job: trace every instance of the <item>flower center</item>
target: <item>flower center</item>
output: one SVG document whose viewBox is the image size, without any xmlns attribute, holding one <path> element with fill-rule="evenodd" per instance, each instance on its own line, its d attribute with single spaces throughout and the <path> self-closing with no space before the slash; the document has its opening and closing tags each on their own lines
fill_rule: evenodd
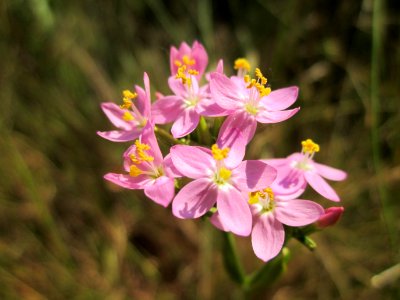
<svg viewBox="0 0 400 300">
<path fill-rule="evenodd" d="M 137 108 L 133 102 L 133 100 L 137 98 L 138 94 L 136 92 L 132 92 L 129 90 L 124 90 L 122 93 L 122 98 L 123 104 L 120 105 L 120 108 L 125 110 L 122 116 L 122 119 L 128 122 L 136 120 L 137 122 L 137 126 L 143 127 L 147 124 L 147 119 L 141 115 Z"/>
<path fill-rule="evenodd" d="M 222 185 L 228 182 L 231 177 L 231 170 L 228 169 L 224 167 L 221 167 L 215 175 L 214 178 L 214 182 L 219 185 Z"/>
<path fill-rule="evenodd" d="M 147 151 L 151 150 L 151 147 L 147 144 L 141 143 L 138 139 L 135 142 L 135 148 L 134 152 L 129 155 L 131 162 L 129 173 L 131 177 L 136 177 L 142 174 L 146 174 L 153 178 L 157 178 L 163 175 L 162 167 L 156 167 L 153 165 L 154 157 L 148 154 Z M 143 165 L 147 165 L 146 169 Z M 150 165 L 150 171 L 148 170 Z"/>
<path fill-rule="evenodd" d="M 217 144 L 213 144 L 211 148 L 212 154 L 217 163 L 217 171 L 214 175 L 214 179 L 213 177 L 214 182 L 218 185 L 223 185 L 229 182 L 229 180 L 231 177 L 231 170 L 227 169 L 224 164 L 224 160 L 228 155 L 230 150 L 231 149 L 227 148 L 220 149 Z"/>
<path fill-rule="evenodd" d="M 249 201 L 248 199 L 249 204 L 256 205 L 260 207 L 260 214 L 264 213 L 269 212 L 273 210 L 275 206 L 274 198 L 274 194 L 271 188 L 265 188 L 265 189 L 249 193 Z"/>
</svg>

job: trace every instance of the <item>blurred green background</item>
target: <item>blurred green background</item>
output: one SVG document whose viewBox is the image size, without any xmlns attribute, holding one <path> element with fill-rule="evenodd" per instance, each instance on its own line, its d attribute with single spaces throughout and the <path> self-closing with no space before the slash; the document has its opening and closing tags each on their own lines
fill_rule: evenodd
<svg viewBox="0 0 400 300">
<path fill-rule="evenodd" d="M 284 123 L 258 127 L 257 135 L 248 149 L 247 158 L 283 157 L 300 149 L 300 140 L 310 137 L 321 145 L 316 161 L 347 170 L 348 181 L 332 184 L 341 197 L 346 211 L 339 224 L 313 236 L 320 246 L 313 254 L 296 242 L 290 243 L 292 257 L 287 272 L 280 281 L 257 295 L 256 299 L 400 299 L 399 273 L 386 276 L 382 272 L 399 263 L 400 121 L 399 107 L 400 85 L 400 6 L 398 1 L 361 0 L 257 1 L 157 1 L 1 0 L 0 8 L 0 299 L 241 299 L 242 295 L 224 272 L 219 249 L 220 234 L 204 221 L 177 220 L 171 213 L 143 197 L 143 193 L 124 190 L 103 181 L 103 173 L 121 171 L 121 154 L 128 145 L 109 142 L 97 136 L 95 131 L 113 128 L 98 106 L 103 101 L 120 102 L 120 91 L 136 84 L 142 85 L 143 71 L 149 72 L 153 92 L 169 93 L 166 79 L 169 74 L 169 50 L 171 45 L 198 40 L 204 44 L 210 56 L 210 70 L 220 57 L 224 59 L 226 73 L 231 74 L 233 59 L 245 56 L 266 74 L 273 89 L 296 84 L 301 88 L 298 103 L 302 111 Z M 239 239 L 240 254 L 248 272 L 261 265 L 252 252 L 249 239 Z M 310 190 L 304 197 L 317 200 L 326 207 L 332 204 Z"/>
</svg>

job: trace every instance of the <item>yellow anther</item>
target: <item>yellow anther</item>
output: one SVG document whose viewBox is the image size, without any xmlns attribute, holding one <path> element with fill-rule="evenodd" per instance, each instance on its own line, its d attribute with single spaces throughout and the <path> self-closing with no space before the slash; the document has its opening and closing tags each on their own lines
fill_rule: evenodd
<svg viewBox="0 0 400 300">
<path fill-rule="evenodd" d="M 178 68 L 177 73 L 175 77 L 176 79 L 180 79 L 182 80 L 182 84 L 188 84 L 186 85 L 191 86 L 191 80 L 186 75 L 186 65 L 182 65 L 182 66 Z"/>
<path fill-rule="evenodd" d="M 187 72 L 191 75 L 198 75 L 199 73 L 197 70 L 191 69 Z"/>
<path fill-rule="evenodd" d="M 122 119 L 126 121 L 130 121 L 134 120 L 134 118 L 132 114 L 130 112 L 126 111 L 125 111 L 122 117 Z"/>
<path fill-rule="evenodd" d="M 137 155 L 138 155 L 140 160 L 143 161 L 153 161 L 154 159 L 154 157 L 147 154 L 144 152 L 151 149 L 149 145 L 140 143 L 140 141 L 138 140 L 136 140 L 135 143 Z"/>
<path fill-rule="evenodd" d="M 147 144 L 142 143 L 138 140 L 136 140 L 135 143 L 136 149 L 143 150 L 149 150 L 151 149 L 149 145 Z"/>
<path fill-rule="evenodd" d="M 273 201 L 274 199 L 274 194 L 271 188 L 267 188 L 262 191 L 265 192 L 268 196 L 270 201 Z"/>
<path fill-rule="evenodd" d="M 266 96 L 270 94 L 271 92 L 271 88 L 269 87 L 265 87 L 263 86 L 259 89 L 258 90 L 260 94 L 260 97 Z"/>
<path fill-rule="evenodd" d="M 129 109 L 132 105 L 133 104 L 132 101 L 134 99 L 138 96 L 137 93 L 132 92 L 129 90 L 123 90 L 122 94 L 123 98 L 122 100 L 123 102 L 122 106 L 121 104 L 120 107 L 122 109 Z"/>
<path fill-rule="evenodd" d="M 178 60 L 175 60 L 174 62 L 175 66 L 180 67 L 182 66 L 182 62 Z"/>
<path fill-rule="evenodd" d="M 252 80 L 251 79 L 249 75 L 245 75 L 244 77 L 244 81 L 247 83 L 248 83 Z"/>
<path fill-rule="evenodd" d="M 265 188 L 265 189 L 249 193 L 249 198 L 248 203 L 251 204 L 255 204 L 260 203 L 263 207 L 263 209 L 268 211 L 272 209 L 274 205 L 274 194 L 271 188 Z"/>
<path fill-rule="evenodd" d="M 121 105 L 120 106 L 121 109 L 129 109 L 132 105 L 133 104 L 131 100 L 126 98 L 123 98 L 123 104 Z"/>
<path fill-rule="evenodd" d="M 248 203 L 253 205 L 254 204 L 258 203 L 259 201 L 259 196 L 258 191 L 254 192 L 250 192 L 249 194 L 249 198 Z"/>
<path fill-rule="evenodd" d="M 132 92 L 129 90 L 125 90 L 121 93 L 123 94 L 123 98 L 129 99 L 130 100 L 134 99 L 138 96 L 136 92 Z"/>
<path fill-rule="evenodd" d="M 131 165 L 130 168 L 129 175 L 133 177 L 136 177 L 140 175 L 141 173 L 142 175 L 142 170 L 140 169 L 135 165 Z"/>
<path fill-rule="evenodd" d="M 254 86 L 256 86 L 257 82 L 255 79 L 251 79 L 247 82 L 249 83 L 247 87 L 249 89 L 253 87 Z"/>
<path fill-rule="evenodd" d="M 244 69 L 247 71 L 251 70 L 250 69 L 250 64 L 247 59 L 243 58 L 239 58 L 235 60 L 234 64 L 234 68 L 235 70 Z"/>
<path fill-rule="evenodd" d="M 188 58 L 190 57 L 186 55 L 185 54 L 182 58 L 183 63 L 186 65 L 190 66 L 195 64 L 196 63 L 195 59 L 191 58 L 193 59 Z"/>
<path fill-rule="evenodd" d="M 211 148 L 212 154 L 215 160 L 221 160 L 225 159 L 228 155 L 229 154 L 230 148 L 226 147 L 227 148 L 220 149 L 217 144 L 213 144 Z"/>
<path fill-rule="evenodd" d="M 221 167 L 218 174 L 219 176 L 219 178 L 225 181 L 230 179 L 231 175 L 231 170 L 227 169 L 222 167 L 222 169 Z"/>
<path fill-rule="evenodd" d="M 137 158 L 138 157 L 134 154 L 132 154 L 129 156 L 132 162 L 132 163 L 136 164 L 140 164 L 141 162 L 141 160 Z"/>
<path fill-rule="evenodd" d="M 308 139 L 301 142 L 302 146 L 302 151 L 305 152 L 312 154 L 320 151 L 320 148 L 318 144 L 314 143 L 311 139 Z"/>
</svg>

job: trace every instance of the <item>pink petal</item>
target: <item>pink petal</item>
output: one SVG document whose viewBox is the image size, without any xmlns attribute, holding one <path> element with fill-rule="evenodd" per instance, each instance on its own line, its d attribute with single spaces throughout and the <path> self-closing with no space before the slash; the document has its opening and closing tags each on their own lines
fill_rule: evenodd
<svg viewBox="0 0 400 300">
<path fill-rule="evenodd" d="M 147 175 L 140 175 L 136 177 L 133 177 L 128 175 L 112 173 L 107 173 L 103 178 L 107 180 L 124 188 L 131 189 L 142 189 L 152 181 Z"/>
<path fill-rule="evenodd" d="M 218 62 L 215 72 L 223 74 L 223 61 L 221 58 Z M 208 82 L 211 80 L 210 75 L 212 73 L 207 73 L 206 72 L 205 77 Z"/>
<path fill-rule="evenodd" d="M 175 76 L 171 76 L 170 78 L 169 76 L 168 83 L 170 88 L 174 94 L 183 98 L 186 98 L 187 96 L 187 91 L 185 85 L 183 85 L 181 79 L 176 79 Z"/>
<path fill-rule="evenodd" d="M 152 200 L 157 203 L 165 207 L 169 205 L 173 198 L 175 193 L 175 187 L 174 180 L 165 176 L 162 176 L 154 180 L 152 184 L 145 187 L 144 190 L 145 195 Z"/>
<path fill-rule="evenodd" d="M 337 181 L 341 181 L 346 179 L 347 177 L 347 173 L 339 169 L 333 168 L 332 167 L 317 163 L 314 162 L 313 164 L 318 174 L 327 179 Z"/>
<path fill-rule="evenodd" d="M 261 98 L 260 102 L 270 111 L 278 111 L 283 110 L 289 107 L 296 101 L 298 94 L 299 88 L 295 86 L 291 86 L 293 87 L 289 87 L 276 90 L 272 91 L 269 95 L 262 98 Z"/>
<path fill-rule="evenodd" d="M 275 215 L 277 220 L 284 224 L 295 227 L 308 225 L 316 221 L 323 215 L 324 211 L 322 206 L 314 202 L 307 200 L 302 200 L 296 199 L 294 200 L 280 201 L 276 201 Z"/>
<path fill-rule="evenodd" d="M 153 165 L 157 166 L 161 165 L 163 161 L 163 157 L 160 149 L 158 143 L 157 139 L 154 132 L 154 127 L 149 121 L 144 128 L 141 137 L 141 142 L 150 146 L 150 150 L 148 150 L 148 154 L 154 157 Z"/>
<path fill-rule="evenodd" d="M 232 180 L 239 190 L 244 190 L 242 191 L 248 192 L 260 190 L 269 186 L 275 179 L 277 175 L 277 171 L 272 167 L 265 163 L 261 161 L 255 160 L 248 160 L 242 162 L 237 168 L 232 171 Z"/>
<path fill-rule="evenodd" d="M 203 45 L 196 41 L 195 41 L 192 46 L 192 51 L 191 55 L 194 60 L 195 58 L 195 63 L 194 67 L 199 73 L 199 74 L 198 78 L 202 77 L 201 76 L 204 72 L 207 66 L 208 62 L 208 56 L 206 51 L 203 46 Z"/>
<path fill-rule="evenodd" d="M 222 133 L 220 129 L 220 136 L 217 141 L 217 144 L 220 149 L 226 148 L 226 147 L 230 149 L 228 156 L 224 161 L 225 165 L 226 165 L 230 168 L 234 168 L 238 166 L 243 159 L 245 154 L 246 146 L 246 142 L 241 133 L 239 129 L 235 128 L 231 128 L 228 130 L 230 131 L 226 130 Z"/>
<path fill-rule="evenodd" d="M 229 232 L 229 228 L 224 225 L 221 220 L 221 218 L 218 212 L 218 211 L 211 216 L 210 221 L 214 226 L 222 231 Z"/>
<path fill-rule="evenodd" d="M 252 139 L 254 135 L 256 130 L 257 124 L 256 120 L 248 114 L 244 112 L 237 112 L 227 117 L 227 118 L 222 125 L 219 133 L 218 140 L 222 140 L 225 135 L 225 131 L 229 132 L 232 128 L 240 130 L 241 134 L 245 140 L 246 144 Z"/>
<path fill-rule="evenodd" d="M 144 91 L 140 86 L 135 86 L 136 94 L 137 92 L 138 96 L 136 99 L 136 102 L 134 102 L 138 110 L 142 115 L 143 117 L 150 118 L 151 101 L 150 88 L 150 84 L 149 79 L 147 73 L 144 73 L 144 79 L 143 77 L 145 87 Z"/>
<path fill-rule="evenodd" d="M 215 167 L 215 162 L 209 150 L 205 148 L 181 145 L 174 145 L 170 150 L 172 162 L 179 172 L 188 177 L 194 179 L 211 176 L 213 174 Z"/>
<path fill-rule="evenodd" d="M 201 115 L 211 117 L 215 117 L 224 116 L 228 115 L 231 111 L 221 107 L 220 106 L 216 104 L 214 100 L 209 98 L 204 98 L 197 104 L 196 109 L 196 111 Z"/>
<path fill-rule="evenodd" d="M 316 173 L 311 171 L 306 171 L 308 172 L 304 172 L 304 174 L 305 178 L 312 188 L 320 194 L 326 198 L 333 201 L 338 202 L 340 201 L 340 199 L 336 192 L 333 189 L 323 178 Z"/>
<path fill-rule="evenodd" d="M 276 168 L 277 172 L 277 177 L 271 185 L 271 187 L 275 194 L 282 196 L 281 198 L 286 199 L 294 199 L 302 194 L 306 190 L 307 183 L 304 177 L 303 171 L 286 165 L 278 166 L 272 162 L 272 165 Z M 271 160 L 267 160 L 267 164 L 271 162 Z"/>
<path fill-rule="evenodd" d="M 223 224 L 223 227 L 236 234 L 242 236 L 247 236 L 250 234 L 252 225 L 252 217 L 251 213 L 250 208 L 246 200 L 242 195 L 236 188 L 230 187 L 231 188 L 223 189 L 219 188 L 218 191 L 217 207 L 219 214 L 221 223 Z"/>
<path fill-rule="evenodd" d="M 178 57 L 179 53 L 176 47 L 172 46 L 170 50 L 170 65 L 171 75 L 175 76 L 176 72 L 177 74 L 178 66 L 175 65 L 175 60 L 179 59 Z"/>
<path fill-rule="evenodd" d="M 165 124 L 173 121 L 177 119 L 178 115 L 182 113 L 184 109 L 184 105 L 182 97 L 177 96 L 167 96 L 160 99 L 153 103 L 151 112 L 152 116 L 152 120 L 157 124 Z"/>
<path fill-rule="evenodd" d="M 261 215 L 256 222 L 253 229 L 251 237 L 252 242 L 252 246 L 256 256 L 262 260 L 267 261 L 273 258 L 278 255 L 281 250 L 283 246 L 285 234 L 283 226 L 279 221 L 274 218 L 273 213 Z"/>
<path fill-rule="evenodd" d="M 107 131 L 103 132 L 99 131 L 96 133 L 100 136 L 108 140 L 116 142 L 125 142 L 134 140 L 139 137 L 140 133 L 141 133 L 142 129 L 135 128 L 128 131 Z"/>
<path fill-rule="evenodd" d="M 165 156 L 163 164 L 165 173 L 169 177 L 178 178 L 183 176 L 174 165 L 172 161 L 170 153 Z"/>
<path fill-rule="evenodd" d="M 244 100 L 241 97 L 238 87 L 227 77 L 223 74 L 218 73 L 214 72 L 210 74 L 210 87 L 212 98 L 215 99 L 216 103 L 223 108 L 231 110 L 234 110 L 239 108 Z"/>
<path fill-rule="evenodd" d="M 217 188 L 213 185 L 209 179 L 201 178 L 203 179 L 197 179 L 189 183 L 182 188 L 176 196 L 172 204 L 172 212 L 176 217 L 185 219 L 190 218 L 196 218 L 200 217 L 210 210 L 215 203 L 217 198 Z"/>
<path fill-rule="evenodd" d="M 122 109 L 117 105 L 114 103 L 110 102 L 106 102 L 101 104 L 101 108 L 112 124 L 118 128 L 126 130 L 130 130 L 132 127 L 132 123 L 128 122 L 123 119 L 124 114 L 127 110 Z"/>
<path fill-rule="evenodd" d="M 297 113 L 300 109 L 301 108 L 295 108 L 295 109 L 279 111 L 270 111 L 262 109 L 260 110 L 256 116 L 256 120 L 261 123 L 269 124 L 270 123 L 276 123 L 284 121 L 288 119 Z"/>
<path fill-rule="evenodd" d="M 183 110 L 183 111 L 177 118 L 174 123 L 171 129 L 171 132 L 174 138 L 180 138 L 194 131 L 196 128 L 199 122 L 200 117 L 198 113 L 196 112 L 194 108 L 187 108 Z"/>
<path fill-rule="evenodd" d="M 285 158 L 278 158 L 274 159 L 262 159 L 260 160 L 274 167 L 282 166 L 283 165 L 287 164 L 287 159 Z"/>
<path fill-rule="evenodd" d="M 150 82 L 149 78 L 146 72 L 145 71 L 143 79 L 145 88 L 146 99 L 143 105 L 143 116 L 144 116 L 148 117 L 150 112 L 151 106 L 151 97 Z"/>
</svg>

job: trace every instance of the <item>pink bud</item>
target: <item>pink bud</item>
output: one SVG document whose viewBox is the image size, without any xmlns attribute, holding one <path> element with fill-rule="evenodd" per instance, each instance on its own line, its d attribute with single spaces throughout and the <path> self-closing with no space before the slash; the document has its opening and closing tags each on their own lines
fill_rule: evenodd
<svg viewBox="0 0 400 300">
<path fill-rule="evenodd" d="M 156 92 L 155 95 L 157 100 L 163 98 L 164 96 L 162 93 L 158 92 Z"/>
<path fill-rule="evenodd" d="M 319 228 L 324 228 L 326 227 L 335 225 L 338 221 L 342 215 L 344 211 L 344 207 L 330 207 L 326 209 L 325 208 L 325 213 L 320 217 L 316 224 Z"/>
</svg>

